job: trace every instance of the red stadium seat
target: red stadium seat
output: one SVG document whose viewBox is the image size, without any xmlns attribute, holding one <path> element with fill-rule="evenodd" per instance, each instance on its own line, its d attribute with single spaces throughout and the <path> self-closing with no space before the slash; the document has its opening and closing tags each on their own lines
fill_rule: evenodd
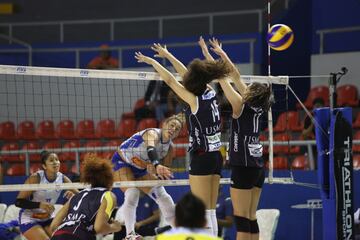
<svg viewBox="0 0 360 240">
<path fill-rule="evenodd" d="M 1 161 L 10 161 L 8 162 L 15 161 L 20 161 L 20 159 L 19 154 L 3 154 L 2 152 L 5 151 L 15 151 L 19 150 L 19 145 L 16 143 L 7 143 L 3 145 L 1 149 L 1 154 L 0 157 Z"/>
<path fill-rule="evenodd" d="M 59 154 L 59 157 L 61 161 L 65 161 L 67 160 L 74 161 L 76 158 L 76 152 L 63 152 Z M 79 148 L 80 146 L 80 142 L 76 140 L 71 140 L 73 141 L 66 142 L 63 146 L 63 148 Z"/>
<path fill-rule="evenodd" d="M 276 154 L 285 154 L 290 153 L 291 149 L 289 145 L 274 145 L 273 150 L 275 155 Z M 273 140 L 275 141 L 279 141 L 286 142 L 291 140 L 293 138 L 288 134 L 282 133 L 284 134 L 278 134 L 274 135 Z"/>
<path fill-rule="evenodd" d="M 350 84 L 346 84 L 337 88 L 337 105 L 342 107 L 345 106 L 356 107 L 359 105 L 358 92 L 356 86 Z"/>
<path fill-rule="evenodd" d="M 260 134 L 259 139 L 260 141 L 265 142 L 263 141 L 268 141 L 268 136 L 264 135 L 265 134 Z M 269 152 L 268 146 L 265 146 L 263 143 L 263 154 L 268 154 Z"/>
<path fill-rule="evenodd" d="M 76 134 L 78 138 L 85 139 L 91 139 L 95 138 L 95 133 L 94 122 L 91 120 L 83 120 L 79 122 L 78 122 L 76 130 Z"/>
<path fill-rule="evenodd" d="M 18 123 L 17 132 L 17 137 L 22 140 L 32 140 L 36 139 L 35 128 L 35 124 L 31 121 L 24 121 L 19 124 Z"/>
<path fill-rule="evenodd" d="M 56 131 L 56 137 L 62 139 L 68 139 L 66 140 L 74 139 L 75 137 L 75 130 L 73 121 L 69 120 L 62 120 L 57 124 Z"/>
<path fill-rule="evenodd" d="M 353 169 L 358 170 L 360 170 L 360 155 L 356 154 L 358 155 L 353 155 Z"/>
<path fill-rule="evenodd" d="M 274 132 L 282 132 L 286 130 L 299 131 L 301 131 L 303 127 L 302 126 L 299 119 L 299 113 L 296 111 L 291 111 L 287 112 L 281 113 L 277 120 L 274 128 Z"/>
<path fill-rule="evenodd" d="M 179 134 L 179 137 L 188 137 L 189 136 L 188 133 L 187 125 L 185 124 L 183 124 L 183 126 Z"/>
<path fill-rule="evenodd" d="M 353 128 L 360 128 L 360 112 L 358 112 L 356 116 L 356 118 L 353 124 Z"/>
<path fill-rule="evenodd" d="M 25 144 L 24 144 L 22 148 L 22 150 L 39 150 L 40 148 L 39 144 L 36 142 L 29 142 Z M 33 153 L 29 154 L 29 160 L 32 161 L 40 161 L 40 153 Z M 21 154 L 20 156 L 20 160 L 23 161 L 27 160 L 26 159 L 26 154 Z"/>
<path fill-rule="evenodd" d="M 278 156 L 273 158 L 273 169 L 288 169 L 288 161 L 286 157 L 282 157 Z"/>
<path fill-rule="evenodd" d="M 128 119 L 122 119 L 119 124 L 117 131 L 117 136 L 121 138 L 128 138 L 132 136 L 136 131 L 136 123 L 135 119 L 131 119 L 132 118 Z"/>
<path fill-rule="evenodd" d="M 59 140 L 54 140 L 46 142 L 43 146 L 43 149 L 49 150 L 50 148 L 50 150 L 53 149 L 57 149 L 61 148 L 61 144 Z"/>
<path fill-rule="evenodd" d="M 133 109 L 136 110 L 145 106 L 145 100 L 146 99 L 142 98 L 137 100 Z"/>
<path fill-rule="evenodd" d="M 312 109 L 313 105 L 313 101 L 317 98 L 320 98 L 324 100 L 325 106 L 329 106 L 329 88 L 326 86 L 318 86 L 311 88 L 306 100 L 304 103 L 304 104 L 307 108 Z M 299 109 L 302 107 L 298 104 L 297 103 L 297 108 Z"/>
<path fill-rule="evenodd" d="M 91 148 L 97 147 L 101 147 L 102 145 L 102 143 L 100 141 L 96 140 L 91 140 L 93 141 L 89 141 L 83 145 L 84 148 L 88 148 L 90 149 L 85 152 L 82 152 L 80 155 L 80 159 L 83 160 L 84 160 L 86 155 L 90 153 L 94 153 L 98 156 L 101 156 L 102 154 L 102 152 L 100 151 L 96 151 Z"/>
<path fill-rule="evenodd" d="M 36 135 L 38 139 L 54 139 L 55 137 L 55 132 L 54 125 L 53 121 L 49 120 L 44 120 L 39 123 L 37 128 L 36 131 Z"/>
<path fill-rule="evenodd" d="M 14 123 L 10 121 L 8 121 L 0 123 L 0 140 L 15 140 L 16 138 L 15 128 L 15 124 Z"/>
<path fill-rule="evenodd" d="M 100 121 L 99 121 L 96 128 L 96 136 L 99 138 L 115 138 L 116 136 L 115 128 L 115 124 L 114 120 L 110 119 L 104 119 Z"/>
<path fill-rule="evenodd" d="M 30 174 L 32 174 L 38 171 L 39 170 L 43 170 L 42 165 L 41 163 L 32 163 L 30 166 Z"/>
<path fill-rule="evenodd" d="M 184 157 L 186 156 L 187 148 L 188 147 L 179 147 L 175 146 L 174 149 L 174 157 Z M 186 137 L 179 137 L 173 140 L 174 144 L 188 144 L 189 142 L 188 138 Z"/>
<path fill-rule="evenodd" d="M 6 175 L 11 176 L 22 176 L 26 174 L 25 168 L 25 164 L 24 163 L 14 164 L 9 167 L 6 171 Z"/>
<path fill-rule="evenodd" d="M 126 112 L 122 114 L 121 119 L 134 118 L 135 118 L 135 113 L 133 112 Z"/>
<path fill-rule="evenodd" d="M 309 162 L 307 157 L 303 155 L 302 155 L 295 157 L 295 158 L 292 162 L 291 167 L 292 165 L 292 169 L 305 170 L 307 170 L 309 167 Z"/>
<path fill-rule="evenodd" d="M 353 144 L 353 152 L 360 152 L 360 145 L 358 144 L 354 145 L 356 144 Z M 354 140 L 360 140 L 360 130 L 356 132 L 353 137 Z"/>
<path fill-rule="evenodd" d="M 121 142 L 121 140 L 112 140 L 108 142 L 103 146 L 109 147 L 113 147 L 115 148 L 119 146 L 120 146 Z M 104 151 L 102 155 L 103 158 L 107 159 L 111 159 L 115 151 L 116 150 L 112 150 L 108 151 Z"/>
<path fill-rule="evenodd" d="M 152 118 L 146 118 L 144 119 L 143 119 L 139 122 L 137 127 L 137 131 L 139 131 L 149 128 L 157 128 L 158 124 L 156 119 Z"/>
</svg>

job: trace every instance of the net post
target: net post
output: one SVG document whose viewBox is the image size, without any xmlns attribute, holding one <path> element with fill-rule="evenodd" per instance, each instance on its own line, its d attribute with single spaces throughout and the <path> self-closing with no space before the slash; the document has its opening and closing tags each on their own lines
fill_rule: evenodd
<svg viewBox="0 0 360 240">
<path fill-rule="evenodd" d="M 273 130 L 272 109 L 270 106 L 268 113 L 268 121 L 269 139 L 269 167 L 268 180 L 269 184 L 272 184 L 273 182 Z"/>
</svg>

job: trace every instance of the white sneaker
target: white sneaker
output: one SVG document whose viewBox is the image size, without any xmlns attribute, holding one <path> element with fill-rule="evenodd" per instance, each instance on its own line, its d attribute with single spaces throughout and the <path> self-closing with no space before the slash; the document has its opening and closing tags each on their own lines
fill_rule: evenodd
<svg viewBox="0 0 360 240">
<path fill-rule="evenodd" d="M 142 236 L 132 231 L 132 232 L 125 237 L 124 240 L 141 240 L 143 239 Z"/>
</svg>

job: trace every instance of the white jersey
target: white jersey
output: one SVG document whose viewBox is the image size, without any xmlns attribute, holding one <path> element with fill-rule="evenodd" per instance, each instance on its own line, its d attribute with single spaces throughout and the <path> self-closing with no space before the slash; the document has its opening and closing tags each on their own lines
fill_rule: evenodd
<svg viewBox="0 0 360 240">
<path fill-rule="evenodd" d="M 33 191 L 31 200 L 35 202 L 47 202 L 52 204 L 56 203 L 60 195 L 62 190 L 39 190 L 34 192 Z M 44 221 L 50 218 L 54 218 L 54 212 L 49 218 L 43 219 L 33 218 L 33 214 L 46 212 L 43 210 L 38 208 L 36 209 L 21 209 L 20 213 L 19 214 L 20 224 L 22 224 L 29 223 L 35 221 Z M 47 178 L 44 171 L 40 170 L 35 173 L 39 176 L 40 180 L 39 184 L 59 184 L 63 183 L 63 179 L 64 177 L 62 173 L 58 172 L 55 180 L 51 182 Z"/>
<path fill-rule="evenodd" d="M 146 129 L 135 134 L 128 139 L 119 146 L 119 151 L 121 154 L 124 161 L 133 166 L 139 169 L 146 169 L 146 166 L 151 162 L 148 156 L 147 149 L 143 136 L 147 130 L 154 130 L 158 133 L 160 140 L 155 146 L 159 159 L 163 159 L 168 153 L 169 149 L 172 144 L 172 141 L 166 142 L 162 141 L 161 133 L 161 129 L 155 128 L 150 129 Z"/>
</svg>

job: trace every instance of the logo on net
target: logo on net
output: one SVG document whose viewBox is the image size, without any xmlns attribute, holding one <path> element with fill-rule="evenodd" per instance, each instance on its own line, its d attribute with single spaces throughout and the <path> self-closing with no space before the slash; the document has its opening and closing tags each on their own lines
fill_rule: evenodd
<svg viewBox="0 0 360 240">
<path fill-rule="evenodd" d="M 87 70 L 81 70 L 80 72 L 80 76 L 83 77 L 87 77 L 89 75 L 89 71 Z"/>
<path fill-rule="evenodd" d="M 139 74 L 138 72 L 138 77 L 141 78 L 146 78 L 146 73 L 142 72 L 140 72 Z"/>
<path fill-rule="evenodd" d="M 16 70 L 17 73 L 25 73 L 26 71 L 26 67 L 17 67 Z"/>
</svg>

